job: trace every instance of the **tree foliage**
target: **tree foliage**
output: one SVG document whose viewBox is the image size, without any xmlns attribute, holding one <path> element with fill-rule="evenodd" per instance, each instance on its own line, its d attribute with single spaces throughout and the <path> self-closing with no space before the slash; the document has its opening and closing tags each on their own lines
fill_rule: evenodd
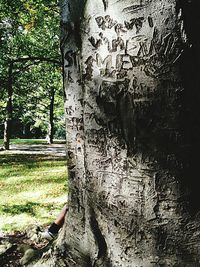
<svg viewBox="0 0 200 267">
<path fill-rule="evenodd" d="M 8 71 L 10 64 L 13 64 L 12 69 L 12 90 L 11 94 L 13 107 L 12 119 L 19 120 L 24 124 L 29 123 L 34 127 L 40 125 L 46 131 L 46 122 L 48 115 L 49 97 L 49 91 L 54 87 L 58 109 L 58 115 L 54 117 L 64 118 L 60 111 L 63 105 L 62 98 L 61 73 L 60 62 L 59 37 L 59 20 L 58 1 L 54 0 L 50 1 L 40 0 L 33 1 L 33 0 L 26 1 L 22 0 L 11 1 L 7 0 L 1 0 L 0 5 L 0 70 L 1 74 L 0 81 L 0 105 L 1 113 L 0 118 L 1 122 L 5 121 L 6 115 L 6 103 L 8 96 L 8 85 L 9 75 Z"/>
</svg>

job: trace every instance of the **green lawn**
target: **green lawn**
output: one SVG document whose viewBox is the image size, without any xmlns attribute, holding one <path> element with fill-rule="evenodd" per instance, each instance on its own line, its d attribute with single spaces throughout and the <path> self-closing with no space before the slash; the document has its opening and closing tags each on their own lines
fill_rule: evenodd
<svg viewBox="0 0 200 267">
<path fill-rule="evenodd" d="M 18 139 L 11 139 L 10 144 L 26 144 L 24 145 L 28 144 L 27 145 L 31 144 L 29 145 L 34 144 L 47 144 L 47 141 L 44 139 L 20 139 L 16 138 Z M 65 142 L 65 140 L 55 139 L 54 142 L 56 144 L 64 144 Z M 3 143 L 3 139 L 0 139 L 0 145 L 4 144 Z"/>
<path fill-rule="evenodd" d="M 41 226 L 45 226 L 54 220 L 60 210 L 67 200 L 67 171 L 65 158 L 58 158 L 58 159 L 43 155 L 26 155 L 0 154 L 0 233 L 12 232 L 16 230 L 22 231 L 31 224 L 35 224 Z"/>
</svg>

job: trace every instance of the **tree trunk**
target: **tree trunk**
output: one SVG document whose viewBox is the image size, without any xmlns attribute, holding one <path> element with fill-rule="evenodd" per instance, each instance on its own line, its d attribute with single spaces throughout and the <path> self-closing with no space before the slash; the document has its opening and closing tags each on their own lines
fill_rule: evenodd
<svg viewBox="0 0 200 267">
<path fill-rule="evenodd" d="M 3 147 L 5 150 L 9 150 L 10 144 L 11 133 L 12 125 L 12 116 L 13 106 L 12 102 L 13 92 L 13 63 L 10 63 L 8 73 L 7 93 L 8 99 L 7 97 L 6 114 L 6 118 L 4 124 L 4 143 Z"/>
<path fill-rule="evenodd" d="M 62 5 L 62 49 L 64 61 L 64 84 L 66 96 L 66 120 L 69 175 L 69 211 L 53 255 L 36 266 L 91 266 L 95 267 L 106 266 L 121 267 L 186 266 L 198 266 L 200 251 L 197 209 L 197 177 L 194 172 L 198 169 L 198 161 L 194 154 L 199 150 L 199 102 L 200 94 L 198 88 L 200 81 L 198 72 L 200 49 L 197 42 L 195 27 L 197 25 L 199 5 L 194 0 L 183 4 L 182 1 L 168 0 L 164 1 L 154 0 L 133 1 L 111 0 L 93 1 L 65 0 Z M 187 38 L 184 28 L 189 33 Z"/>
<path fill-rule="evenodd" d="M 48 129 L 47 140 L 48 144 L 53 144 L 54 130 L 54 103 L 55 93 L 55 89 L 53 88 L 51 88 L 50 94 L 50 98 L 49 115 L 49 122 Z"/>
</svg>

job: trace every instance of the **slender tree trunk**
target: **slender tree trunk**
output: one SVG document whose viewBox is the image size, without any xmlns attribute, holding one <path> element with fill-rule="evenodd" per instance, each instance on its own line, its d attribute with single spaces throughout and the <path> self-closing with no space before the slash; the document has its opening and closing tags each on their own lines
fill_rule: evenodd
<svg viewBox="0 0 200 267">
<path fill-rule="evenodd" d="M 197 196 L 195 171 L 198 170 L 198 161 L 195 154 L 200 149 L 199 128 L 199 106 L 200 94 L 198 89 L 200 82 L 198 73 L 200 48 L 195 40 L 195 26 L 198 20 L 198 6 L 194 0 L 187 3 L 176 0 L 156 1 L 146 0 L 139 1 L 123 0 L 84 1 L 64 0 L 62 6 L 62 49 L 64 61 L 64 84 L 66 96 L 66 120 L 69 175 L 69 212 L 55 248 L 55 252 L 35 266 L 127 267 L 180 266 L 199 266 L 199 240 L 197 208 L 194 196 Z M 194 47 L 189 43 L 184 28 L 188 30 L 188 35 L 193 43 Z"/>
<path fill-rule="evenodd" d="M 4 144 L 3 146 L 5 150 L 9 150 L 10 145 L 10 141 L 12 128 L 12 118 L 13 106 L 12 102 L 13 92 L 13 63 L 10 63 L 8 73 L 7 93 L 7 97 L 6 114 L 6 118 L 4 124 Z"/>
<path fill-rule="evenodd" d="M 48 131 L 47 140 L 48 144 L 53 144 L 54 130 L 54 105 L 55 93 L 55 89 L 53 88 L 51 88 L 50 94 L 50 98 L 49 115 L 49 122 Z"/>
</svg>

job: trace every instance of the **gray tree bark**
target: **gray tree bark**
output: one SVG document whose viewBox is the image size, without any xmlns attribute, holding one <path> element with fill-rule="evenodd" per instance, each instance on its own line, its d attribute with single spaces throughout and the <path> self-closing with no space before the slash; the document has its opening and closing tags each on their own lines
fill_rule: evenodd
<svg viewBox="0 0 200 267">
<path fill-rule="evenodd" d="M 63 51 L 66 122 L 69 175 L 69 209 L 64 226 L 50 259 L 48 252 L 39 266 L 91 266 L 95 267 L 106 266 L 122 267 L 181 266 L 198 266 L 200 251 L 198 206 L 195 171 L 198 170 L 198 161 L 194 153 L 199 150 L 199 95 L 198 88 L 199 47 L 195 33 L 195 26 L 198 21 L 197 12 L 199 5 L 196 1 L 153 0 L 134 1 L 130 0 L 112 0 L 94 1 L 64 0 L 62 6 L 62 35 L 61 46 Z"/>
</svg>

